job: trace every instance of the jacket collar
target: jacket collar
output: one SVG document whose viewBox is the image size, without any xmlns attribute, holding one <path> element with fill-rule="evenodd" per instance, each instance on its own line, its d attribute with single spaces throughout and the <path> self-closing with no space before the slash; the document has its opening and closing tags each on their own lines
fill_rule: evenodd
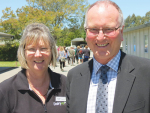
<svg viewBox="0 0 150 113">
<path fill-rule="evenodd" d="M 135 75 L 131 72 L 135 70 L 135 69 L 134 65 L 130 62 L 131 59 L 123 52 L 121 52 L 121 56 L 118 69 L 117 81 L 116 86 L 114 101 L 113 109 L 113 113 L 119 113 L 123 112 L 123 110 L 128 99 L 129 94 L 133 84 L 136 77 L 135 76 Z"/>
<path fill-rule="evenodd" d="M 26 69 L 23 69 L 19 72 L 18 72 L 17 76 L 15 78 L 15 82 L 14 82 L 16 87 L 17 87 L 18 90 L 29 90 L 29 84 L 27 80 L 26 73 Z M 49 67 L 48 69 L 48 71 L 50 78 L 52 87 L 55 89 L 60 89 L 61 83 L 61 75 L 52 71 Z"/>
<path fill-rule="evenodd" d="M 123 52 L 121 50 L 121 57 L 119 63 L 117 79 L 115 94 L 114 101 L 113 109 L 113 113 L 119 113 L 123 112 L 123 110 L 127 101 L 131 89 L 135 79 L 136 78 L 134 74 L 132 73 L 135 69 L 134 65 L 130 62 L 131 59 Z M 81 72 L 82 76 L 86 76 L 82 80 L 86 79 L 87 76 L 89 79 L 89 81 L 85 81 L 88 83 L 86 83 L 85 88 L 87 84 L 88 87 L 89 89 L 90 80 L 92 74 L 93 68 L 93 59 L 88 62 L 88 66 L 87 70 L 86 68 L 82 69 L 85 70 Z M 88 90 L 87 88 L 87 92 L 85 94 L 87 93 L 87 95 L 84 95 L 83 99 L 84 98 L 88 99 Z M 84 103 L 87 104 L 86 100 Z"/>
</svg>

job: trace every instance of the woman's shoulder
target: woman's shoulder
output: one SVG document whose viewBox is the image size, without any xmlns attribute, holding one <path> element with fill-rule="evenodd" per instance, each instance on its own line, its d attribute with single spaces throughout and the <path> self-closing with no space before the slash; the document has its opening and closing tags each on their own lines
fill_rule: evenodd
<svg viewBox="0 0 150 113">
<path fill-rule="evenodd" d="M 18 73 L 19 74 L 21 73 L 19 72 L 13 76 L 7 79 L 0 83 L 0 90 L 4 93 L 5 91 L 5 93 L 9 91 L 10 92 L 12 92 L 14 90 L 14 86 L 18 80 L 19 83 L 18 75 L 19 77 Z"/>
<path fill-rule="evenodd" d="M 66 83 L 66 81 L 67 77 L 65 75 L 55 72 L 51 71 L 51 76 L 50 74 L 52 86 L 56 88 L 59 88 L 61 86 L 65 87 Z"/>
<path fill-rule="evenodd" d="M 27 80 L 25 76 L 24 75 L 24 70 L 19 71 L 18 73 L 11 77 L 7 79 L 0 83 L 0 90 L 6 90 L 7 92 L 7 90 L 11 91 L 15 89 L 16 87 L 16 89 L 21 88 L 22 85 L 23 87 L 23 82 L 24 84 Z"/>
</svg>

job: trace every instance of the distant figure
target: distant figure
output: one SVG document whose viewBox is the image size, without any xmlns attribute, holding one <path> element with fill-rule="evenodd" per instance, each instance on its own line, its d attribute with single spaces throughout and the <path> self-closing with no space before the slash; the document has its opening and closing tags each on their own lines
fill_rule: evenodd
<svg viewBox="0 0 150 113">
<path fill-rule="evenodd" d="M 68 47 L 67 50 L 68 57 L 67 55 L 68 64 L 69 66 L 70 62 L 69 51 Z"/>
<path fill-rule="evenodd" d="M 75 58 L 78 65 L 78 62 L 79 58 L 78 58 L 80 46 L 77 46 L 76 50 L 75 51 Z"/>
<path fill-rule="evenodd" d="M 73 65 L 75 52 L 73 47 L 70 47 L 69 52 L 69 56 L 71 60 L 71 65 Z"/>
<path fill-rule="evenodd" d="M 79 64 L 82 63 L 83 63 L 83 50 L 81 45 L 79 50 L 78 48 L 79 52 L 78 53 Z"/>
<path fill-rule="evenodd" d="M 86 45 L 84 50 L 83 51 L 84 57 L 83 62 L 89 61 L 88 60 L 90 57 L 90 50 L 89 50 L 87 45 Z"/>
<path fill-rule="evenodd" d="M 64 71 L 65 63 L 65 53 L 66 55 L 64 48 L 65 47 L 60 46 L 59 51 L 59 55 L 58 53 L 59 58 L 60 66 L 61 71 Z"/>
</svg>

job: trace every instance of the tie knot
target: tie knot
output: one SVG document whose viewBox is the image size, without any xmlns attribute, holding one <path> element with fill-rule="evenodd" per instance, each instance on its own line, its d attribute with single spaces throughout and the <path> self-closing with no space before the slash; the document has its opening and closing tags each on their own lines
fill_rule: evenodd
<svg viewBox="0 0 150 113">
<path fill-rule="evenodd" d="M 102 79 L 103 84 L 106 84 L 108 82 L 107 75 L 107 71 L 108 71 L 110 67 L 109 67 L 106 65 L 102 66 L 101 65 L 100 71 L 101 69 L 101 74 L 100 79 Z"/>
<path fill-rule="evenodd" d="M 109 67 L 106 65 L 103 66 L 102 65 L 100 69 L 102 73 L 107 73 L 107 71 L 108 71 L 110 67 Z"/>
</svg>

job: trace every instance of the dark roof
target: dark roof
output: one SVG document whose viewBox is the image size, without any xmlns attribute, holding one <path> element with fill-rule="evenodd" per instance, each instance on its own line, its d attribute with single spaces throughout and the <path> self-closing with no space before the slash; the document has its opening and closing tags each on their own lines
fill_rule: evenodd
<svg viewBox="0 0 150 113">
<path fill-rule="evenodd" d="M 141 29 L 146 27 L 150 27 L 150 23 L 145 23 L 147 24 L 140 25 L 135 27 L 123 29 L 125 30 L 123 31 L 124 33 L 130 31 Z"/>
<path fill-rule="evenodd" d="M 84 39 L 82 38 L 76 38 L 72 40 L 70 41 L 84 41 Z"/>
<path fill-rule="evenodd" d="M 4 38 L 2 39 L 9 38 L 15 37 L 13 35 L 4 33 L 2 32 L 0 32 L 0 39 L 1 39 Z"/>
</svg>

